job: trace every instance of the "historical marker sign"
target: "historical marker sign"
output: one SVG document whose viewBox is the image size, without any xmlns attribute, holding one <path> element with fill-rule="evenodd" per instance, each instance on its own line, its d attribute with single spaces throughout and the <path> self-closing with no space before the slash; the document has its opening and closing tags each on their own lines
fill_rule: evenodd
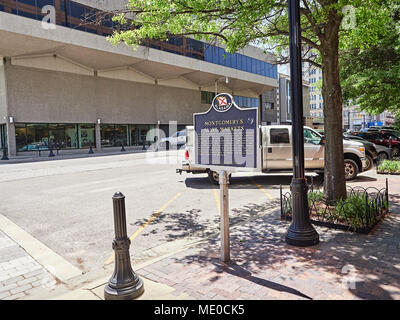
<svg viewBox="0 0 400 320">
<path fill-rule="evenodd" d="M 258 132 L 258 108 L 241 108 L 236 105 L 231 95 L 224 93 L 220 93 L 214 98 L 211 107 L 207 112 L 194 114 L 195 148 L 195 164 L 201 167 L 206 167 L 214 170 L 225 169 L 231 171 L 253 171 L 258 169 L 259 165 L 258 141 L 259 137 Z"/>
</svg>

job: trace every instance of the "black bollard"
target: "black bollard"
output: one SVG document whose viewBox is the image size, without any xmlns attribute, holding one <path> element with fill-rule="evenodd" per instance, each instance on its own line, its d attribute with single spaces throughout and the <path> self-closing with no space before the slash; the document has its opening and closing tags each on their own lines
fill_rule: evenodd
<svg viewBox="0 0 400 320">
<path fill-rule="evenodd" d="M 142 143 L 143 145 L 142 150 L 146 150 L 145 144 L 145 140 L 143 140 Z"/>
<path fill-rule="evenodd" d="M 115 265 L 114 272 L 104 290 L 104 296 L 105 300 L 131 300 L 142 294 L 144 290 L 143 282 L 132 269 L 130 259 L 129 247 L 131 242 L 127 235 L 125 204 L 125 196 L 120 192 L 116 192 L 113 197 L 114 224 L 115 232 L 115 237 L 112 246 L 115 253 Z"/>
<path fill-rule="evenodd" d="M 167 139 L 166 144 L 166 150 L 169 150 L 170 148 L 170 143 Z"/>
<path fill-rule="evenodd" d="M 50 152 L 48 157 L 54 157 L 55 156 L 53 152 L 53 147 L 51 143 L 49 147 Z"/>
<path fill-rule="evenodd" d="M 125 152 L 126 151 L 124 147 L 123 139 L 121 139 L 121 152 Z"/>
<path fill-rule="evenodd" d="M 393 155 L 392 142 L 392 137 L 389 137 L 389 160 L 392 160 L 393 159 Z"/>
<path fill-rule="evenodd" d="M 92 143 L 93 142 L 89 141 L 89 150 L 88 154 L 93 154 L 94 152 L 92 148 Z"/>
<path fill-rule="evenodd" d="M 3 150 L 3 155 L 1 159 L 2 160 L 9 160 L 9 158 L 7 156 L 7 148 L 4 147 Z"/>
</svg>

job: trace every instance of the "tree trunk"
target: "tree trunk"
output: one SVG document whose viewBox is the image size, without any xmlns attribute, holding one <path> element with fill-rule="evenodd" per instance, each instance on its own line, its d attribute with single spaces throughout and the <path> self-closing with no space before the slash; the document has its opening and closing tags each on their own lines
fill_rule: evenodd
<svg viewBox="0 0 400 320">
<path fill-rule="evenodd" d="M 333 201 L 346 198 L 346 188 L 344 168 L 343 138 L 342 127 L 342 95 L 339 74 L 339 66 L 338 47 L 339 39 L 338 30 L 327 30 L 324 49 L 322 53 L 322 59 L 323 81 L 322 92 L 324 103 L 324 121 L 325 141 L 325 162 L 324 185 L 324 195 L 329 201 Z"/>
</svg>

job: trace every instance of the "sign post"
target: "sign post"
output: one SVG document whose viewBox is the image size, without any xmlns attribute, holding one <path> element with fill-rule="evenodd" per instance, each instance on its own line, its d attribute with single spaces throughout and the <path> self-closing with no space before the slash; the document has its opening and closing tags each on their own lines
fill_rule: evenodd
<svg viewBox="0 0 400 320">
<path fill-rule="evenodd" d="M 260 170 L 261 161 L 259 145 L 258 114 L 258 108 L 241 108 L 236 105 L 231 95 L 226 93 L 216 95 L 208 112 L 194 114 L 194 129 L 195 133 L 194 150 L 195 166 L 206 168 L 219 174 L 220 194 L 220 203 L 221 221 L 220 225 L 221 237 L 221 261 L 226 262 L 230 261 L 229 211 L 228 177 L 231 172 L 248 171 L 255 171 Z"/>
<path fill-rule="evenodd" d="M 221 215 L 220 219 L 221 243 L 221 261 L 226 262 L 230 262 L 230 245 L 229 222 L 229 208 L 228 177 L 228 173 L 224 170 L 222 170 L 219 175 L 220 179 L 219 178 L 220 188 L 220 209 Z"/>
</svg>

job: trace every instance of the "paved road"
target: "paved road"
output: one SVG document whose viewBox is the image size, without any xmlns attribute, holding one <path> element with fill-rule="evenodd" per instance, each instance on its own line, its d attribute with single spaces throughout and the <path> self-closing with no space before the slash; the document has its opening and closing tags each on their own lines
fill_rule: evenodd
<svg viewBox="0 0 400 320">
<path fill-rule="evenodd" d="M 111 243 L 113 238 L 112 195 L 119 190 L 126 195 L 128 234 L 133 236 L 131 253 L 135 255 L 168 241 L 174 240 L 218 226 L 218 189 L 211 185 L 206 175 L 181 175 L 174 173 L 183 158 L 183 151 L 172 151 L 166 160 L 164 152 L 140 154 L 111 155 L 102 157 L 0 165 L 0 213 L 8 218 L 76 266 L 85 272 L 102 267 L 112 254 Z M 279 188 L 275 185 L 281 183 L 287 188 L 291 179 L 290 175 L 259 175 L 239 174 L 233 178 L 233 182 L 230 187 L 230 201 L 231 215 L 233 222 L 250 215 L 256 215 L 277 204 L 279 197 Z"/>
</svg>

